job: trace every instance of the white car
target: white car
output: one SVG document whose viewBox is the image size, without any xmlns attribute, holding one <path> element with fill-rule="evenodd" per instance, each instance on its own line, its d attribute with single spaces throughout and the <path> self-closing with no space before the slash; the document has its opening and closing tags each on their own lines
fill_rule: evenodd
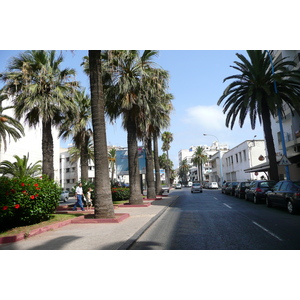
<svg viewBox="0 0 300 300">
<path fill-rule="evenodd" d="M 181 189 L 182 187 L 180 183 L 178 183 L 177 185 L 176 183 L 175 189 Z"/>
<path fill-rule="evenodd" d="M 199 183 L 195 182 L 192 184 L 191 191 L 191 193 L 198 192 L 202 193 L 203 192 L 202 187 L 202 185 L 198 182 Z"/>
<path fill-rule="evenodd" d="M 67 202 L 69 197 L 69 192 L 67 191 L 63 191 L 61 192 L 60 201 Z"/>
<path fill-rule="evenodd" d="M 218 183 L 216 182 L 210 182 L 208 186 L 209 189 L 218 189 Z"/>
</svg>

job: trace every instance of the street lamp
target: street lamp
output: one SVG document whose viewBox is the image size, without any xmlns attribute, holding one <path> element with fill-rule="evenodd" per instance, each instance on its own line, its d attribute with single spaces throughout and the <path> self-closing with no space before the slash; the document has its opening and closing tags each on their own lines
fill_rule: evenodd
<svg viewBox="0 0 300 300">
<path fill-rule="evenodd" d="M 222 164 L 222 160 L 220 148 L 220 144 L 218 138 L 216 136 L 209 134 L 202 134 L 205 136 L 212 136 L 216 138 L 218 143 L 218 148 L 220 163 L 220 180 L 221 178 L 220 186 L 222 186 L 223 182 L 223 177 Z"/>
<path fill-rule="evenodd" d="M 283 128 L 282 121 L 282 115 L 280 109 L 278 108 L 277 110 L 278 114 L 278 118 L 280 130 L 281 139 L 282 145 L 283 154 L 287 159 L 287 154 L 285 141 Z M 270 60 L 272 72 L 273 76 L 275 74 L 274 70 L 274 66 L 272 57 L 269 51 L 267 49 L 266 51 Z M 290 176 L 289 167 L 287 164 L 285 167 L 286 179 L 289 180 L 290 180 Z M 274 90 L 276 94 L 278 93 L 276 80 L 274 80 Z"/>
</svg>

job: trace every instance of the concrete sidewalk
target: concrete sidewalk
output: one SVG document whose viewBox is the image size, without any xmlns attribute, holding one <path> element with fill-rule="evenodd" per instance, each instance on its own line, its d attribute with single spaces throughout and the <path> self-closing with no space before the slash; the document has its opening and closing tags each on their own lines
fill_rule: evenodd
<svg viewBox="0 0 300 300">
<path fill-rule="evenodd" d="M 160 200 L 151 201 L 151 205 L 146 207 L 132 207 L 128 206 L 120 207 L 115 209 L 115 214 L 129 214 L 130 216 L 119 223 L 75 224 L 71 224 L 33 236 L 23 240 L 12 243 L 4 244 L 0 244 L 0 250 L 126 250 L 138 239 L 141 234 L 155 222 L 178 197 L 170 195 Z"/>
</svg>

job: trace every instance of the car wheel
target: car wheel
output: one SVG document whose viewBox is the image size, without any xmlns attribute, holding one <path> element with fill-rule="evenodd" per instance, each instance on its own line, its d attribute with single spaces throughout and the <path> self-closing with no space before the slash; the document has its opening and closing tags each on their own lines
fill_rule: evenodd
<svg viewBox="0 0 300 300">
<path fill-rule="evenodd" d="M 266 203 L 267 207 L 272 207 L 272 203 L 270 199 L 268 198 L 270 197 L 266 197 Z"/>
<path fill-rule="evenodd" d="M 190 192 L 193 193 L 193 191 Z"/>
<path fill-rule="evenodd" d="M 253 202 L 254 204 L 258 204 L 258 200 L 255 194 L 253 197 Z"/>
<path fill-rule="evenodd" d="M 67 196 L 64 200 L 64 202 L 67 202 L 68 200 Z"/>
<path fill-rule="evenodd" d="M 291 200 L 288 200 L 287 205 L 287 209 L 290 214 L 295 214 L 296 212 L 294 205 Z"/>
<path fill-rule="evenodd" d="M 201 190 L 200 192 L 202 193 L 204 191 Z"/>
</svg>

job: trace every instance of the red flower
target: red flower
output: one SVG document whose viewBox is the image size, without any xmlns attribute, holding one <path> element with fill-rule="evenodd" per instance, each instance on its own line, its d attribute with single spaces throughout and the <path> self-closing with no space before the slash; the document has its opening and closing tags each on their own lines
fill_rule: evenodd
<svg viewBox="0 0 300 300">
<path fill-rule="evenodd" d="M 36 184 L 33 185 L 36 187 L 40 186 L 36 183 Z"/>
<path fill-rule="evenodd" d="M 25 190 L 22 191 L 23 194 L 27 194 L 27 191 Z"/>
<path fill-rule="evenodd" d="M 6 194 L 7 197 L 9 195 L 9 191 L 6 191 L 5 195 Z"/>
<path fill-rule="evenodd" d="M 5 206 L 1 209 L 6 210 L 8 209 L 8 206 Z"/>
<path fill-rule="evenodd" d="M 25 184 L 23 183 L 21 183 L 21 186 L 25 186 Z"/>
<path fill-rule="evenodd" d="M 21 205 L 17 204 L 14 206 L 16 209 L 20 208 L 20 206 Z"/>
<path fill-rule="evenodd" d="M 11 189 L 11 192 L 13 193 L 17 192 L 13 189 Z"/>
<path fill-rule="evenodd" d="M 36 187 L 36 190 L 40 190 L 40 188 L 38 187 Z"/>
<path fill-rule="evenodd" d="M 38 194 L 35 194 L 35 198 L 39 196 Z"/>
<path fill-rule="evenodd" d="M 32 195 L 31 194 L 30 199 L 35 199 L 35 197 L 36 196 Z"/>
</svg>

